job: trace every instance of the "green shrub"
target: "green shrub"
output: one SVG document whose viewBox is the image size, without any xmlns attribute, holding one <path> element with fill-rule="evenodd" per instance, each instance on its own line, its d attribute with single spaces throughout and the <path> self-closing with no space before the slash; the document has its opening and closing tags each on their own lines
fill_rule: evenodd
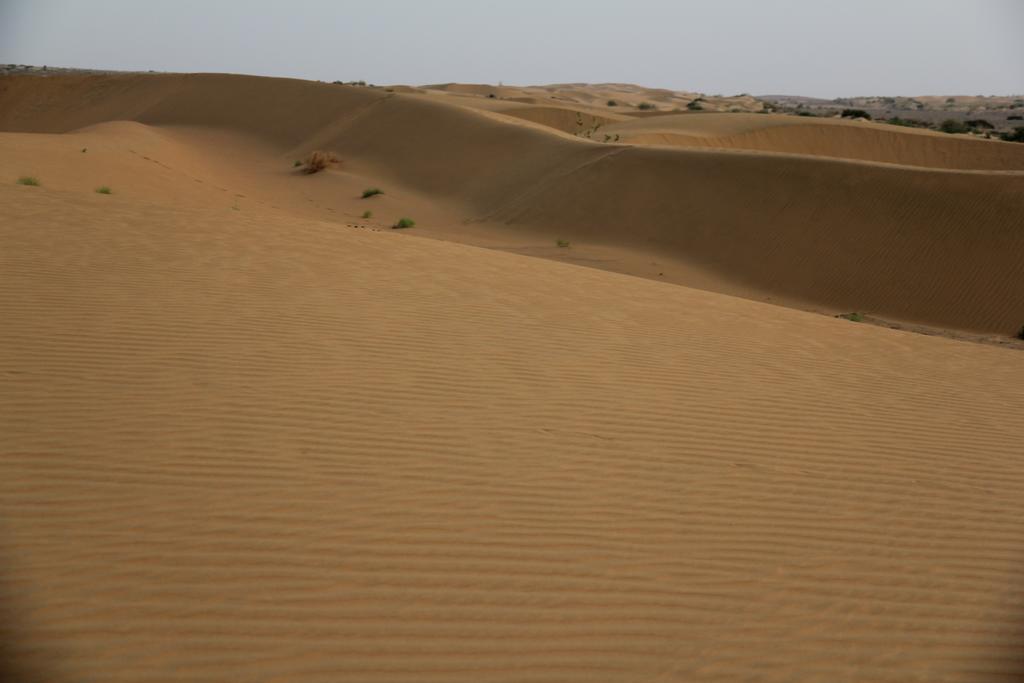
<svg viewBox="0 0 1024 683">
<path fill-rule="evenodd" d="M 109 195 L 112 194 L 111 188 L 107 186 L 101 186 L 96 188 L 95 192 L 101 194 Z"/>
<path fill-rule="evenodd" d="M 657 109 L 655 105 L 647 102 L 642 102 L 638 105 L 638 109 L 644 111 Z"/>
<path fill-rule="evenodd" d="M 37 178 L 30 176 L 21 176 L 15 181 L 19 184 L 29 186 L 38 186 L 41 184 Z"/>
<path fill-rule="evenodd" d="M 954 119 L 947 119 L 940 124 L 939 128 L 942 132 L 950 134 L 960 134 L 969 132 L 967 126 L 963 123 Z"/>
<path fill-rule="evenodd" d="M 863 322 L 863 315 L 857 312 L 850 312 L 852 313 L 842 314 L 836 317 L 838 317 L 854 322 Z"/>
<path fill-rule="evenodd" d="M 841 113 L 841 118 L 863 118 L 868 120 L 872 119 L 871 115 L 866 111 L 862 109 L 858 109 L 846 108 Z"/>
<path fill-rule="evenodd" d="M 612 99 L 611 99 L 607 101 L 607 106 L 612 107 L 616 107 L 618 104 L 616 100 Z"/>
<path fill-rule="evenodd" d="M 556 245 L 560 248 L 566 248 L 570 247 L 570 243 L 569 241 L 558 239 L 560 240 L 556 240 Z"/>
<path fill-rule="evenodd" d="M 392 229 L 402 229 L 414 227 L 416 223 L 413 219 L 403 217 L 398 220 L 393 226 L 392 224 Z"/>
<path fill-rule="evenodd" d="M 803 117 L 816 117 L 816 116 L 813 112 L 807 111 L 798 111 L 796 116 Z"/>
<path fill-rule="evenodd" d="M 888 124 L 906 127 L 925 128 L 929 128 L 931 125 L 927 122 L 915 119 L 906 119 L 898 117 L 893 117 L 883 121 Z"/>
<path fill-rule="evenodd" d="M 301 167 L 303 163 L 301 160 L 295 160 L 293 164 L 293 167 L 298 168 L 296 167 Z"/>
<path fill-rule="evenodd" d="M 698 111 L 703 110 L 702 98 L 698 98 L 693 100 L 687 104 L 687 109 L 691 111 Z"/>
<path fill-rule="evenodd" d="M 378 195 L 383 194 L 383 191 L 380 189 L 375 187 L 373 188 L 369 188 L 364 190 L 362 194 L 363 199 L 369 198 Z"/>
<path fill-rule="evenodd" d="M 1001 140 L 1009 142 L 1024 142 L 1024 127 L 1016 127 L 1013 132 L 1005 133 L 999 135 Z"/>
</svg>

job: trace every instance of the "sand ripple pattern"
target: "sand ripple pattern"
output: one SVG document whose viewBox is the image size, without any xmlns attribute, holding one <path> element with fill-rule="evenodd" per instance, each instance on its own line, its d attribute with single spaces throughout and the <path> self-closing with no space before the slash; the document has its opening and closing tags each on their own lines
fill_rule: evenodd
<svg viewBox="0 0 1024 683">
<path fill-rule="evenodd" d="M 25 681 L 353 682 L 458 681 L 1009 681 L 1019 671 L 1024 595 L 1024 364 L 1019 353 L 880 329 L 696 290 L 472 247 L 300 220 L 270 222 L 241 212 L 218 214 L 12 186 L 0 188 L 0 518 L 7 666 Z"/>
</svg>

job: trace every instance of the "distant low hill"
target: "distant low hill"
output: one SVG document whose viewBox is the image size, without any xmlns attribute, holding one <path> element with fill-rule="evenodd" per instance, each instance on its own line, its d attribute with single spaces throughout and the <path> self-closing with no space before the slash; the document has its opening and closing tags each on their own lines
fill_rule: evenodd
<svg viewBox="0 0 1024 683">
<path fill-rule="evenodd" d="M 953 121 L 982 134 L 990 131 L 1007 132 L 1018 126 L 1024 126 L 1024 95 L 992 96 L 870 96 L 827 99 L 787 95 L 763 95 L 756 97 L 768 109 L 781 113 L 820 116 L 838 116 L 845 110 L 861 110 L 873 119 L 923 127 L 939 128 L 943 122 Z"/>
</svg>

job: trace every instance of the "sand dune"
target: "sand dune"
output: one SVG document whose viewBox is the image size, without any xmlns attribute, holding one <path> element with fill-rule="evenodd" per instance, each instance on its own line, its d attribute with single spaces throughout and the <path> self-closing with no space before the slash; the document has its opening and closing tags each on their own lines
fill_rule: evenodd
<svg viewBox="0 0 1024 683">
<path fill-rule="evenodd" d="M 526 102 L 532 104 L 557 104 L 580 107 L 593 107 L 617 114 L 635 114 L 641 104 L 652 107 L 654 111 L 666 112 L 684 110 L 692 102 L 699 100 L 703 108 L 712 111 L 762 111 L 764 104 L 748 94 L 729 96 L 716 95 L 710 96 L 694 92 L 684 92 L 658 88 L 648 88 L 631 84 L 608 83 L 600 84 L 555 84 L 543 86 L 506 86 L 502 85 L 449 83 L 425 86 L 428 91 L 449 95 L 472 98 L 493 98 L 498 100 Z"/>
<path fill-rule="evenodd" d="M 415 93 L 242 76 L 159 76 L 0 78 L 0 250 L 0 676 L 19 681 L 688 681 L 1011 681 L 1020 676 L 1024 609 L 1024 368 L 1014 351 L 886 330 L 756 301 L 883 313 L 907 320 L 1006 334 L 1024 324 L 1022 173 L 994 169 L 1000 153 L 926 134 L 890 141 L 871 126 L 824 124 L 814 136 L 769 116 L 596 117 L 587 124 L 640 137 L 659 130 L 706 141 L 757 139 L 763 151 L 600 143 L 572 129 L 584 104 L 514 103 L 475 94 Z M 310 177 L 291 165 L 315 148 L 340 154 L 339 166 Z M 850 160 L 851 151 L 898 154 L 898 165 Z M 403 214 L 417 217 L 415 231 L 388 229 Z M 40 177 L 40 188 L 14 184 L 23 173 Z"/>
<path fill-rule="evenodd" d="M 606 123 L 592 139 L 610 130 L 705 129 L 700 145 L 761 144 L 770 151 L 723 151 L 606 144 L 565 134 L 542 124 L 571 129 L 578 115 L 571 110 L 537 107 L 539 124 L 514 117 L 529 106 L 505 103 L 491 111 L 458 103 L 465 98 L 393 93 L 383 90 L 232 75 L 0 78 L 0 130 L 60 133 L 124 118 L 160 128 L 153 135 L 175 134 L 184 154 L 209 169 L 209 182 L 266 203 L 328 220 L 350 222 L 365 206 L 351 201 L 362 185 L 388 183 L 388 218 L 411 209 L 426 217 L 419 233 L 469 243 L 518 249 L 680 284 L 834 313 L 852 310 L 944 328 L 1009 336 L 1024 322 L 1024 300 L 1020 298 L 1024 172 L 999 170 L 1019 163 L 1022 146 L 851 124 L 814 123 L 811 127 L 782 125 L 778 117 L 735 114 L 656 117 L 630 123 Z M 302 202 L 296 202 L 289 162 L 318 147 L 335 151 L 345 159 L 342 168 L 302 185 Z M 885 157 L 902 168 L 827 157 L 832 154 L 857 155 Z M 0 162 L 8 175 L 24 173 L 23 163 L 9 158 Z M 555 238 L 572 241 L 572 256 L 553 248 Z M 952 172 L 945 167 L 997 169 Z"/>
<path fill-rule="evenodd" d="M 994 681 L 1017 675 L 1022 610 L 1024 369 L 1013 352 L 879 329 L 708 292 L 387 231 L 358 230 L 247 204 L 241 211 L 159 202 L 116 194 L 0 183 L 0 359 L 0 500 L 8 671 L 23 681 L 736 681 Z"/>
<path fill-rule="evenodd" d="M 518 105 L 513 107 L 503 102 L 501 107 L 496 107 L 492 109 L 505 115 L 528 121 L 535 122 L 552 129 L 576 135 L 592 134 L 602 126 L 607 126 L 631 118 L 626 116 L 613 116 L 590 109 L 573 107 L 535 106 Z"/>
<path fill-rule="evenodd" d="M 611 124 L 601 132 L 620 136 L 622 142 L 633 144 L 652 144 L 780 152 L 946 169 L 973 170 L 1003 170 L 1024 171 L 1024 150 L 1021 145 L 946 134 L 920 129 L 901 129 L 891 125 L 830 119 L 803 119 L 790 116 L 735 114 L 725 116 L 710 114 L 682 114 Z"/>
</svg>

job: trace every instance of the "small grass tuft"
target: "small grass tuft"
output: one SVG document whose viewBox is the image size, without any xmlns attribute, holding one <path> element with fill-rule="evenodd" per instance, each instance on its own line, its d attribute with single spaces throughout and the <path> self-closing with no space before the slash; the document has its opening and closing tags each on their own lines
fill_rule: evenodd
<svg viewBox="0 0 1024 683">
<path fill-rule="evenodd" d="M 362 214 L 362 218 L 364 219 L 368 219 L 372 218 L 373 214 L 372 211 L 367 210 Z"/>
<path fill-rule="evenodd" d="M 366 199 L 374 196 L 383 194 L 383 192 L 380 188 L 373 187 L 364 190 L 362 194 L 362 198 Z"/>
<path fill-rule="evenodd" d="M 864 318 L 862 314 L 857 312 L 852 312 L 845 314 L 841 314 L 837 317 L 845 319 L 854 322 L 863 322 Z"/>
<path fill-rule="evenodd" d="M 108 195 L 112 194 L 112 189 L 108 186 L 101 186 L 97 188 L 96 187 L 95 192 L 101 194 Z"/>
<path fill-rule="evenodd" d="M 21 185 L 32 186 L 39 186 L 40 182 L 37 178 L 30 176 L 22 176 L 18 178 L 16 182 Z"/>
<path fill-rule="evenodd" d="M 413 219 L 403 217 L 398 220 L 393 226 L 392 224 L 392 229 L 404 229 L 414 227 L 416 223 Z"/>
<path fill-rule="evenodd" d="M 297 168 L 301 166 L 302 166 L 303 162 L 300 160 L 295 160 L 292 167 Z"/>
<path fill-rule="evenodd" d="M 556 245 L 560 248 L 569 248 L 570 246 L 570 242 L 566 240 L 564 240 L 558 239 L 560 240 L 556 240 Z"/>
</svg>

